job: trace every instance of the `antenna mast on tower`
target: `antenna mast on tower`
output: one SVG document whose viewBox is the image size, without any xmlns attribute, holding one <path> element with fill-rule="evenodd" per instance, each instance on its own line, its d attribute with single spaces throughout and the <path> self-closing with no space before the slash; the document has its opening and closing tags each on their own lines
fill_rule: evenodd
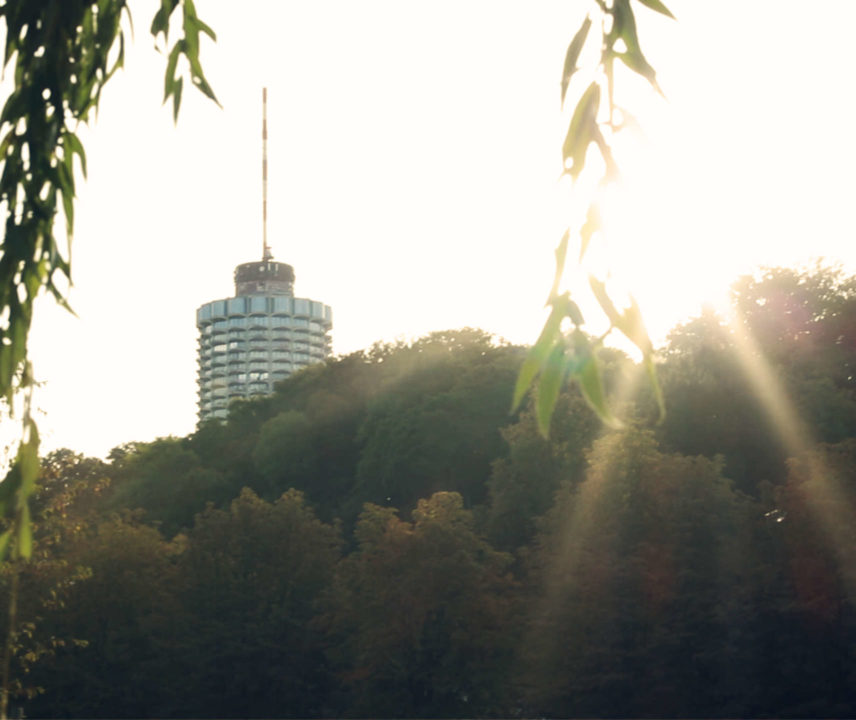
<svg viewBox="0 0 856 720">
<path fill-rule="evenodd" d="M 267 90 L 264 86 L 262 90 L 263 110 L 262 133 L 263 156 L 262 163 L 263 205 L 263 262 L 270 261 L 273 257 L 267 242 Z"/>
</svg>

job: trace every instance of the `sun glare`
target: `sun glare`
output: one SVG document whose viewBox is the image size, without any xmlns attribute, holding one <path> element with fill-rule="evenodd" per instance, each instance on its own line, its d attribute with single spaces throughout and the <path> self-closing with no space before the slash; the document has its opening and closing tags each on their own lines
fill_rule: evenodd
<svg viewBox="0 0 856 720">
<path fill-rule="evenodd" d="M 731 247 L 712 238 L 707 216 L 698 210 L 716 196 L 717 179 L 700 172 L 689 174 L 682 172 L 686 164 L 680 155 L 685 149 L 682 143 L 660 145 L 632 129 L 617 135 L 615 142 L 621 177 L 597 191 L 603 229 L 592 248 L 587 263 L 596 275 L 609 278 L 616 299 L 634 297 L 641 307 L 654 345 L 660 345 L 674 326 L 710 307 L 723 316 L 727 315 L 730 283 L 735 279 L 735 263 L 739 261 Z"/>
</svg>

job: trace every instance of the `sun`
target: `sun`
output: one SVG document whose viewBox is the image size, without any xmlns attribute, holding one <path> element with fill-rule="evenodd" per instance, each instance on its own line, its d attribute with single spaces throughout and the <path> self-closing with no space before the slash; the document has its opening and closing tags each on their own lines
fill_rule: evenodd
<svg viewBox="0 0 856 720">
<path fill-rule="evenodd" d="M 632 296 L 639 303 L 654 346 L 661 345 L 672 328 L 710 307 L 725 318 L 729 309 L 729 287 L 739 273 L 733 251 L 713 236 L 714 230 L 706 221 L 709 215 L 698 210 L 705 205 L 701 198 L 710 198 L 709 213 L 715 213 L 716 180 L 700 173 L 689 175 L 677 172 L 684 164 L 675 149 L 656 145 L 632 134 L 626 141 L 616 142 L 616 154 L 620 169 L 620 177 L 599 189 L 597 198 L 603 229 L 592 246 L 587 263 L 596 275 L 607 278 L 617 301 Z"/>
</svg>

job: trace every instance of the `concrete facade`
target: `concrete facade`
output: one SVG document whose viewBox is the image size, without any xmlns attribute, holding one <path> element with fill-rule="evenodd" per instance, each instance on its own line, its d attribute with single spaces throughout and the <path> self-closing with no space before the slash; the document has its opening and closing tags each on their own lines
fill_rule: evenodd
<svg viewBox="0 0 856 720">
<path fill-rule="evenodd" d="M 274 384 L 302 368 L 322 361 L 331 354 L 332 308 L 319 302 L 293 296 L 294 269 L 289 265 L 267 259 L 260 262 L 244 263 L 235 269 L 235 297 L 204 303 L 196 312 L 196 323 L 199 331 L 198 350 L 198 413 L 200 421 L 227 418 L 229 403 L 235 399 L 272 394 Z"/>
</svg>

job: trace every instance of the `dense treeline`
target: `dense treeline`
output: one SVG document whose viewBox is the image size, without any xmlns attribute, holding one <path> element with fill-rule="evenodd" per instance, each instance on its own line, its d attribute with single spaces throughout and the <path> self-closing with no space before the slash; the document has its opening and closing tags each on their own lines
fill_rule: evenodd
<svg viewBox="0 0 856 720">
<path fill-rule="evenodd" d="M 191 436 L 117 447 L 106 462 L 60 450 L 46 458 L 36 509 L 37 556 L 20 570 L 20 633 L 14 661 L 23 711 L 37 717 L 856 716 L 856 673 L 856 281 L 826 267 L 804 272 L 778 269 L 738 281 L 734 290 L 739 319 L 729 324 L 710 310 L 675 330 L 660 355 L 660 375 L 669 409 L 665 422 L 655 426 L 656 408 L 638 368 L 619 351 L 604 351 L 605 381 L 628 423 L 623 430 L 605 430 L 573 387 L 559 398 L 549 441 L 540 436 L 529 408 L 509 416 L 511 392 L 525 351 L 473 330 L 436 333 L 409 345 L 379 346 L 305 370 L 281 384 L 273 397 L 235 404 L 227 424 L 206 423 Z M 2 568 L 7 587 L 14 568 Z"/>
</svg>

